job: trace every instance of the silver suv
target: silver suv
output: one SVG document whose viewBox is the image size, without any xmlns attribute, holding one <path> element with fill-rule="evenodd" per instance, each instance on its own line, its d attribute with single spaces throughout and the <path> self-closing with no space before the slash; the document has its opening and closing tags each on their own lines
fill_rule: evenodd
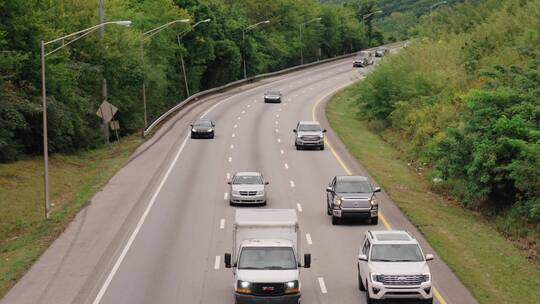
<svg viewBox="0 0 540 304">
<path fill-rule="evenodd" d="M 267 201 L 266 194 L 266 187 L 269 183 L 264 181 L 262 174 L 258 172 L 237 172 L 228 183 L 230 186 L 230 205 L 232 206 L 236 204 L 255 204 L 266 205 Z"/>
<path fill-rule="evenodd" d="M 409 299 L 431 304 L 433 303 L 432 278 L 427 261 L 433 260 L 433 254 L 424 255 L 415 237 L 406 231 L 390 230 L 382 231 L 366 231 L 364 239 L 358 257 L 358 283 L 360 291 L 366 291 L 367 304 L 371 304 L 379 300 L 394 299 Z"/>
<path fill-rule="evenodd" d="M 297 127 L 292 132 L 296 133 L 295 144 L 297 150 L 300 150 L 306 147 L 314 147 L 324 151 L 324 134 L 326 131 L 326 129 L 322 129 L 319 122 L 313 121 L 299 121 Z"/>
</svg>

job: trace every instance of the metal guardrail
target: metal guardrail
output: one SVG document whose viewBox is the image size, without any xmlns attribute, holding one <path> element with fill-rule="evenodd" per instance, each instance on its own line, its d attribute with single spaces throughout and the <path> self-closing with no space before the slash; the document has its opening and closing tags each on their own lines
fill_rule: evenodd
<svg viewBox="0 0 540 304">
<path fill-rule="evenodd" d="M 330 62 L 335 61 L 354 56 L 359 53 L 356 50 L 355 52 L 322 60 L 300 65 L 277 71 L 253 76 L 248 78 L 239 80 L 214 88 L 199 92 L 185 99 L 164 113 L 152 122 L 143 132 L 143 137 L 145 137 L 152 132 L 153 129 L 157 127 L 160 123 L 169 117 L 170 115 L 188 105 L 193 101 L 206 96 L 219 92 L 248 83 L 275 76 L 281 75 L 287 73 Z M 386 46 L 389 47 L 400 44 L 401 46 L 402 42 L 392 43 Z M 366 50 L 372 50 L 377 48 L 371 48 Z"/>
</svg>

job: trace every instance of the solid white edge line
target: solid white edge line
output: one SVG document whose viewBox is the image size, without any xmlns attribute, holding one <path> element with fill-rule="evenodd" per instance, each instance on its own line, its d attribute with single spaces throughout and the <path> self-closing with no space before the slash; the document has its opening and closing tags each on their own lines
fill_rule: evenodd
<svg viewBox="0 0 540 304">
<path fill-rule="evenodd" d="M 299 212 L 302 212 L 303 211 L 300 203 L 297 203 L 297 208 Z"/>
<path fill-rule="evenodd" d="M 225 220 L 223 217 L 220 221 L 220 229 L 224 229 L 225 227 Z"/>
<path fill-rule="evenodd" d="M 139 220 L 135 228 L 129 238 L 120 255 L 116 261 L 113 267 L 92 303 L 95 304 L 99 304 L 104 295 L 113 278 L 118 270 L 122 262 L 135 239 L 143 224 L 151 209 L 156 201 L 157 197 L 176 163 L 178 159 L 185 147 L 188 141 L 189 133 L 185 138 L 181 146 L 172 162 L 169 166 L 164 176 L 159 184 L 142 216 Z"/>
<path fill-rule="evenodd" d="M 219 254 L 217 257 L 216 255 L 214 267 L 215 270 L 219 270 L 220 268 L 221 261 L 221 257 Z"/>
<path fill-rule="evenodd" d="M 327 292 L 327 289 L 323 278 L 321 277 L 319 277 L 318 280 L 320 287 L 321 292 L 324 294 L 328 293 Z"/>
<path fill-rule="evenodd" d="M 313 244 L 311 236 L 309 233 L 306 233 L 306 239 L 308 244 L 311 245 Z"/>
</svg>

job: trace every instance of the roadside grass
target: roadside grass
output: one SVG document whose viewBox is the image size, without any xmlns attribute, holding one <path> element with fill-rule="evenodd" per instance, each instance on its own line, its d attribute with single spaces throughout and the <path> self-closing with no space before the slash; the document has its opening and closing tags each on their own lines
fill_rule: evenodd
<svg viewBox="0 0 540 304">
<path fill-rule="evenodd" d="M 54 205 L 52 209 L 51 218 L 48 222 L 44 221 L 43 162 L 41 157 L 35 157 L 8 164 L 0 164 L 0 299 L 4 295 L 51 244 L 65 228 L 86 203 L 90 200 L 127 161 L 129 157 L 142 142 L 140 137 L 135 135 L 123 139 L 119 142 L 93 150 L 70 155 L 51 155 L 49 162 L 51 201 Z"/>
<path fill-rule="evenodd" d="M 496 225 L 485 218 L 461 207 L 456 202 L 431 192 L 431 183 L 410 168 L 405 160 L 400 159 L 400 152 L 378 135 L 369 130 L 366 122 L 359 119 L 358 110 L 354 102 L 358 86 L 352 85 L 334 96 L 326 108 L 326 114 L 333 129 L 358 161 L 364 166 L 427 239 L 441 257 L 480 303 L 538 303 L 540 298 L 540 266 L 528 260 L 526 250 L 520 249 L 501 235 L 497 230 Z"/>
</svg>

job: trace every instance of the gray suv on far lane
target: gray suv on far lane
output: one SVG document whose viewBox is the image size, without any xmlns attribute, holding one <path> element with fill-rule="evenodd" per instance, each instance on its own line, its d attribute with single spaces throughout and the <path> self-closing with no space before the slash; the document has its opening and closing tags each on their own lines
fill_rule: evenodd
<svg viewBox="0 0 540 304">
<path fill-rule="evenodd" d="M 378 202 L 375 194 L 381 191 L 379 187 L 373 188 L 366 177 L 362 176 L 335 176 L 326 189 L 327 195 L 327 213 L 332 216 L 332 225 L 338 225 L 341 219 L 346 218 L 369 219 L 372 225 L 378 224 Z"/>
</svg>

